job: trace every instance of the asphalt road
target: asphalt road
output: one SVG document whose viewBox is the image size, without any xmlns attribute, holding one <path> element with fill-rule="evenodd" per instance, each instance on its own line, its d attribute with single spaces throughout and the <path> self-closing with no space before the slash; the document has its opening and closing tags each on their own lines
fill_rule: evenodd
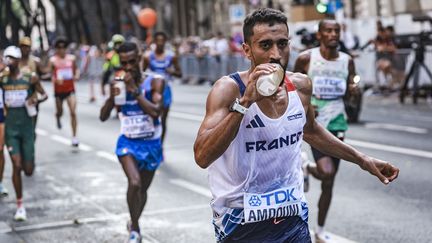
<svg viewBox="0 0 432 243">
<path fill-rule="evenodd" d="M 113 153 L 119 130 L 119 121 L 113 117 L 103 124 L 97 119 L 102 100 L 89 104 L 87 83 L 81 81 L 78 85 L 78 109 L 80 149 L 73 149 L 70 145 L 70 131 L 67 113 L 63 119 L 63 130 L 58 130 L 55 126 L 53 97 L 42 105 L 39 117 L 36 150 L 37 168 L 33 177 L 24 179 L 24 203 L 27 209 L 28 221 L 21 223 L 14 222 L 12 218 L 15 211 L 15 198 L 11 181 L 11 165 L 7 159 L 4 183 L 10 192 L 9 197 L 0 200 L 0 242 L 124 242 L 127 237 L 126 224 L 128 217 L 125 195 L 126 189 L 126 179 Z M 351 163 L 342 162 L 334 190 L 334 198 L 327 222 L 328 230 L 343 238 L 340 242 L 354 241 L 359 242 L 432 242 L 432 212 L 430 208 L 432 197 L 431 177 L 432 163 L 432 107 L 421 100 L 417 106 L 410 104 L 398 105 L 396 97 L 366 96 L 360 124 L 352 125 L 347 134 L 347 141 L 365 153 L 391 161 L 401 169 L 400 178 L 389 186 L 382 185 L 378 180 Z M 214 242 L 214 232 L 211 224 L 210 195 L 207 184 L 207 172 L 196 166 L 193 157 L 192 146 L 201 120 L 205 111 L 205 100 L 210 87 L 200 86 L 174 85 L 174 102 L 169 119 L 164 163 L 158 171 L 149 191 L 149 200 L 140 221 L 144 242 Z M 307 195 L 310 208 L 309 226 L 313 230 L 316 224 L 316 208 L 320 187 L 319 181 L 311 179 L 311 191 Z M 309 153 L 308 145 L 304 144 L 304 152 Z M 50 85 L 44 83 L 47 90 L 51 92 Z"/>
</svg>

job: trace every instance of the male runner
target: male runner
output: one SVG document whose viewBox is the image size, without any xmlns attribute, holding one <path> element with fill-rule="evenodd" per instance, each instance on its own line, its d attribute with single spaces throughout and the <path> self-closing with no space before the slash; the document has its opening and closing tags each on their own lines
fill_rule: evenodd
<svg viewBox="0 0 432 243">
<path fill-rule="evenodd" d="M 312 82 L 313 89 L 311 103 L 316 110 L 316 121 L 339 139 L 343 141 L 348 125 L 347 118 L 345 114 L 344 96 L 356 91 L 354 80 L 355 70 L 353 59 L 348 55 L 342 52 L 338 51 L 341 26 L 334 20 L 322 20 L 319 24 L 317 35 L 320 46 L 301 53 L 296 62 L 294 71 L 303 73 L 308 75 Z M 311 147 L 316 164 L 309 163 L 305 165 L 305 177 L 310 172 L 313 176 L 322 181 L 321 184 L 322 191 L 318 205 L 319 210 L 318 219 L 318 224 L 315 235 L 317 242 L 331 242 L 331 238 L 324 230 L 324 226 L 327 214 L 330 206 L 335 176 L 341 159 L 322 153 L 317 148 Z"/>
<path fill-rule="evenodd" d="M 312 86 L 311 81 L 304 74 L 286 72 L 284 80 L 275 94 L 265 97 L 257 93 L 256 82 L 259 77 L 276 71 L 275 65 L 280 65 L 286 69 L 289 56 L 289 34 L 286 17 L 279 11 L 271 9 L 259 9 L 250 14 L 244 21 L 243 31 L 244 37 L 243 49 L 251 64 L 250 69 L 223 77 L 217 81 L 208 96 L 205 116 L 198 133 L 194 148 L 196 163 L 203 168 L 209 168 L 209 183 L 213 196 L 212 205 L 216 235 L 218 242 L 311 242 L 307 222 L 308 210 L 303 191 L 303 175 L 301 167 L 301 145 L 303 139 L 321 151 L 354 163 L 377 177 L 385 184 L 395 179 L 399 170 L 387 162 L 370 157 L 341 142 L 314 120 L 315 115 L 311 104 Z"/>
<path fill-rule="evenodd" d="M 8 192 L 7 188 L 3 185 L 2 180 L 3 182 L 3 177 L 5 161 L 4 154 L 4 111 L 3 92 L 2 88 L 0 86 L 0 197 L 4 197 L 8 196 Z M 9 69 L 6 64 L 5 65 L 3 61 L 4 57 L 0 58 L 0 79 L 1 79 L 5 76 L 9 75 Z"/>
<path fill-rule="evenodd" d="M 162 151 L 161 138 L 162 128 L 159 120 L 162 109 L 164 82 L 162 79 L 156 79 L 151 76 L 142 77 L 139 66 L 139 58 L 137 45 L 131 42 L 126 42 L 118 48 L 121 66 L 123 71 L 123 77 L 126 87 L 126 104 L 121 107 L 120 119 L 121 123 L 121 134 L 117 142 L 116 154 L 128 179 L 127 199 L 131 220 L 129 227 L 130 229 L 129 243 L 136 242 L 141 242 L 139 219 L 147 200 L 147 190 L 151 183 L 156 170 L 159 166 L 162 160 Z M 119 90 L 112 85 L 110 95 L 101 110 L 100 115 L 101 121 L 106 121 L 109 117 L 111 112 L 114 107 L 114 96 L 118 94 Z"/>
<path fill-rule="evenodd" d="M 42 66 L 41 68 L 40 60 L 38 57 L 31 55 L 31 39 L 28 37 L 24 37 L 19 40 L 19 45 L 22 55 L 19 65 L 20 70 L 23 74 L 28 75 L 38 75 L 40 80 L 40 75 L 44 73 Z M 35 91 L 41 95 L 36 104 L 37 111 L 39 111 L 39 103 L 46 101 L 48 97 L 40 81 L 34 83 L 34 87 Z M 33 117 L 35 128 L 36 128 L 38 113 Z"/>
<path fill-rule="evenodd" d="M 148 67 L 152 72 L 162 75 L 166 81 L 165 87 L 163 95 L 163 108 L 161 117 L 162 125 L 162 144 L 163 144 L 166 132 L 166 122 L 172 101 L 172 94 L 171 87 L 168 81 L 170 80 L 171 76 L 180 77 L 182 76 L 181 70 L 178 61 L 178 57 L 173 53 L 169 53 L 165 50 L 165 46 L 167 39 L 167 35 L 163 32 L 156 32 L 154 35 L 154 41 L 156 46 L 155 50 L 144 56 L 143 61 L 143 68 L 144 72 Z"/>
<path fill-rule="evenodd" d="M 19 68 L 19 64 L 21 57 L 21 52 L 19 48 L 15 46 L 9 46 L 4 53 L 10 71 L 9 75 L 4 76 L 0 83 L 4 92 L 4 96 L 5 112 L 6 116 L 5 121 L 5 140 L 13 165 L 13 173 L 12 178 L 17 200 L 17 210 L 14 219 L 18 221 L 22 221 L 26 220 L 26 211 L 23 205 L 23 193 L 22 186 L 21 171 L 24 171 L 26 176 L 31 176 L 34 170 L 34 120 L 28 114 L 26 108 L 26 103 L 33 104 L 37 102 L 33 88 L 35 82 L 38 82 L 38 77 L 35 75 L 27 75 L 21 72 Z"/>
<path fill-rule="evenodd" d="M 62 129 L 61 118 L 63 114 L 63 102 L 66 100 L 70 113 L 72 132 L 72 146 L 77 147 L 79 146 L 79 141 L 77 137 L 77 122 L 76 107 L 77 103 L 75 93 L 74 82 L 79 79 L 79 70 L 76 64 L 76 57 L 70 54 L 66 54 L 66 50 L 68 42 L 65 38 L 59 37 L 55 42 L 54 46 L 55 48 L 55 55 L 50 58 L 49 65 L 52 72 L 52 80 L 54 87 L 54 93 L 56 105 L 56 114 L 57 128 Z"/>
</svg>

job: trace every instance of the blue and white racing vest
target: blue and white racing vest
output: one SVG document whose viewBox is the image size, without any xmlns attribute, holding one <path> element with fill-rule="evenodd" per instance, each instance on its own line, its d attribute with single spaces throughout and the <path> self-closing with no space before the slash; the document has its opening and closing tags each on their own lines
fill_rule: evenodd
<svg viewBox="0 0 432 243">
<path fill-rule="evenodd" d="M 159 119 L 153 119 L 150 115 L 146 114 L 143 110 L 139 105 L 137 99 L 134 98 L 131 93 L 126 93 L 126 104 L 121 107 L 120 119 L 121 123 L 121 134 L 128 138 L 132 138 L 133 139 L 138 138 L 151 140 L 160 138 L 162 133 L 162 128 Z M 153 78 L 152 74 L 145 78 L 140 87 L 142 94 L 147 100 L 151 101 L 152 99 L 151 85 Z"/>
<path fill-rule="evenodd" d="M 291 81 L 286 80 L 288 100 L 288 105 L 283 115 L 276 119 L 269 118 L 262 112 L 256 102 L 251 105 L 242 120 L 236 136 L 227 149 L 209 168 L 209 184 L 213 197 L 211 204 L 214 214 L 213 222 L 216 229 L 216 237 L 221 240 L 228 236 L 238 224 L 258 222 L 274 218 L 293 216 L 299 216 L 306 220 L 307 216 L 307 207 L 303 191 L 303 173 L 301 167 L 301 147 L 303 139 L 303 130 L 306 120 L 306 115 L 301 100 Z M 237 72 L 230 76 L 238 83 L 241 93 L 246 89 Z"/>
</svg>

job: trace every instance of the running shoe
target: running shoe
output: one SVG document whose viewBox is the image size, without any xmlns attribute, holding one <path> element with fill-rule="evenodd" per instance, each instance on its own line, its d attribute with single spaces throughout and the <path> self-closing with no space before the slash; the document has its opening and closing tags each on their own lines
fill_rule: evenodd
<svg viewBox="0 0 432 243">
<path fill-rule="evenodd" d="M 22 206 L 20 207 L 18 207 L 14 217 L 15 222 L 16 221 L 26 221 L 27 219 L 26 215 L 26 211 L 24 207 Z"/>
<path fill-rule="evenodd" d="M 75 137 L 73 137 L 72 140 L 72 146 L 74 147 L 78 147 L 79 145 L 79 140 Z"/>
<path fill-rule="evenodd" d="M 126 242 L 131 243 L 141 243 L 141 236 L 138 232 L 134 231 L 131 231 L 129 237 L 128 241 Z"/>
<path fill-rule="evenodd" d="M 330 243 L 334 242 L 331 237 L 330 235 L 325 232 L 323 232 L 319 234 L 315 234 L 316 243 Z"/>
<path fill-rule="evenodd" d="M 8 190 L 4 187 L 2 183 L 0 183 L 0 197 L 4 197 L 8 196 Z"/>
<path fill-rule="evenodd" d="M 310 162 L 307 157 L 306 153 L 302 152 L 301 154 L 302 162 L 302 167 L 304 179 L 304 192 L 308 192 L 309 190 L 310 185 L 309 180 L 309 174 L 308 167 Z"/>
</svg>

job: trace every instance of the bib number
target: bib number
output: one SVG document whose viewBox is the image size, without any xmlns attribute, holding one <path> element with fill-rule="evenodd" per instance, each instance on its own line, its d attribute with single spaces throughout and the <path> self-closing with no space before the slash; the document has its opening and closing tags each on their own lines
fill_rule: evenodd
<svg viewBox="0 0 432 243">
<path fill-rule="evenodd" d="M 137 115 L 133 116 L 121 116 L 121 134 L 122 134 L 129 138 L 148 138 L 153 136 L 155 132 L 155 129 L 153 120 L 150 116 L 146 115 Z"/>
<path fill-rule="evenodd" d="M 346 80 L 332 77 L 333 78 L 323 77 L 319 77 L 319 76 L 314 78 L 313 83 L 313 93 L 317 98 L 322 99 L 335 99 L 344 96 L 346 91 L 347 85 L 347 84 Z"/>
<path fill-rule="evenodd" d="M 9 90 L 5 92 L 5 102 L 7 106 L 13 108 L 24 107 L 25 105 L 26 99 L 28 94 L 27 90 Z"/>
<path fill-rule="evenodd" d="M 250 223 L 268 220 L 268 219 L 302 215 L 301 214 L 302 210 L 301 203 L 302 193 L 298 187 L 286 187 L 262 194 L 250 193 L 244 193 L 244 207 L 245 223 Z"/>
<path fill-rule="evenodd" d="M 71 68 L 59 68 L 58 70 L 57 68 L 56 76 L 57 80 L 72 80 L 73 78 L 73 69 Z"/>
</svg>

